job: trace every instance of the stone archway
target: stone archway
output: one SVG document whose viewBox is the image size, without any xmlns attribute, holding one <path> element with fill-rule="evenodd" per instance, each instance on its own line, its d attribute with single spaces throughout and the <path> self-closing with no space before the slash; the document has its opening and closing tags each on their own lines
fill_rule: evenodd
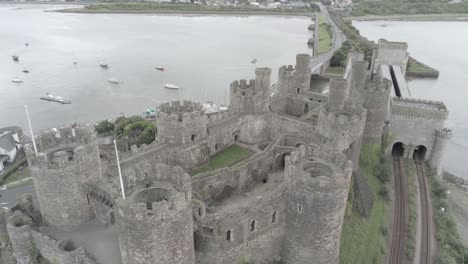
<svg viewBox="0 0 468 264">
<path fill-rule="evenodd" d="M 392 155 L 395 156 L 401 156 L 399 157 L 403 156 L 404 152 L 404 144 L 401 142 L 398 142 L 394 143 L 394 144 L 392 148 Z"/>
<path fill-rule="evenodd" d="M 427 149 L 426 147 L 422 145 L 418 145 L 414 150 L 413 159 L 420 160 L 425 160 L 426 152 L 427 154 Z"/>
</svg>

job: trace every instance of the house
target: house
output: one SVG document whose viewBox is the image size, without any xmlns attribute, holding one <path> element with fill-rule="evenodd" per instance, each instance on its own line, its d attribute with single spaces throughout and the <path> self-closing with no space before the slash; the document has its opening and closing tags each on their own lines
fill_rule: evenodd
<svg viewBox="0 0 468 264">
<path fill-rule="evenodd" d="M 0 128 L 0 172 L 2 172 L 6 166 L 10 163 L 14 162 L 15 159 L 18 152 L 21 148 L 21 141 L 22 131 L 20 127 L 14 126 L 10 127 Z"/>
</svg>

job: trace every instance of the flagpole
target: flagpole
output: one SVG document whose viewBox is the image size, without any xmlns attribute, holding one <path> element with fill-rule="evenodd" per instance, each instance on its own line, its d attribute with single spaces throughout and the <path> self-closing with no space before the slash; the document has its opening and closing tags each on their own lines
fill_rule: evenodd
<svg viewBox="0 0 468 264">
<path fill-rule="evenodd" d="M 30 131 L 31 136 L 34 149 L 36 157 L 38 154 L 38 152 L 37 147 L 35 142 L 35 138 L 33 132 L 32 126 L 30 120 L 28 109 L 27 105 L 25 105 L 25 109 L 28 123 Z"/>
<path fill-rule="evenodd" d="M 119 158 L 116 142 L 115 138 L 114 141 L 113 139 L 116 154 L 117 164 L 119 175 L 121 189 L 123 201 L 126 198 L 125 193 L 123 179 L 121 171 L 120 163 Z"/>
</svg>

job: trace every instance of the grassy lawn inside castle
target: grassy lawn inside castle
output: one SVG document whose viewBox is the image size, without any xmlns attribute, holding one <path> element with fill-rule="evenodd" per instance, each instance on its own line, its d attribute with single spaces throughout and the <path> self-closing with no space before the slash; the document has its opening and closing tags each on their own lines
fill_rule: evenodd
<svg viewBox="0 0 468 264">
<path fill-rule="evenodd" d="M 364 217 L 354 208 L 352 198 L 348 201 L 342 232 L 340 251 L 340 264 L 364 264 L 383 263 L 387 246 L 386 242 L 389 234 L 388 226 L 389 210 L 390 206 L 388 200 L 378 194 L 383 185 L 375 175 L 375 167 L 379 165 L 380 149 L 380 145 L 363 145 L 361 156 L 360 165 L 363 177 L 366 179 L 371 189 L 374 200 L 372 210 L 368 218 Z M 350 192 L 354 192 L 351 188 Z"/>
<path fill-rule="evenodd" d="M 317 54 L 320 54 L 328 52 L 332 47 L 332 35 L 330 30 L 330 26 L 322 13 L 319 13 L 318 24 L 319 22 L 318 31 L 319 29 L 318 37 L 319 39 L 318 50 Z"/>
<path fill-rule="evenodd" d="M 253 154 L 253 152 L 249 150 L 238 145 L 235 144 L 219 152 L 212 156 L 208 164 L 190 172 L 190 175 L 194 175 L 226 167 L 228 167 Z"/>
</svg>

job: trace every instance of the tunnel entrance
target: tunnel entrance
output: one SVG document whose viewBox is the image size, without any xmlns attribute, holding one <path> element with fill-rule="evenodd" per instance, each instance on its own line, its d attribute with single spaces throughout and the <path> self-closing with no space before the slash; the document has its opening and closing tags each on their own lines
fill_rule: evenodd
<svg viewBox="0 0 468 264">
<path fill-rule="evenodd" d="M 392 155 L 395 156 L 403 156 L 404 151 L 404 147 L 403 143 L 399 142 L 398 142 L 394 144 L 392 148 Z"/>
<path fill-rule="evenodd" d="M 418 145 L 414 151 L 413 158 L 413 159 L 418 160 L 424 160 L 426 155 L 427 149 L 426 147 L 422 145 Z"/>
<path fill-rule="evenodd" d="M 285 152 L 287 153 L 284 153 L 277 157 L 276 164 L 277 169 L 284 169 L 285 167 L 285 160 L 286 156 L 290 154 L 290 152 Z"/>
</svg>

